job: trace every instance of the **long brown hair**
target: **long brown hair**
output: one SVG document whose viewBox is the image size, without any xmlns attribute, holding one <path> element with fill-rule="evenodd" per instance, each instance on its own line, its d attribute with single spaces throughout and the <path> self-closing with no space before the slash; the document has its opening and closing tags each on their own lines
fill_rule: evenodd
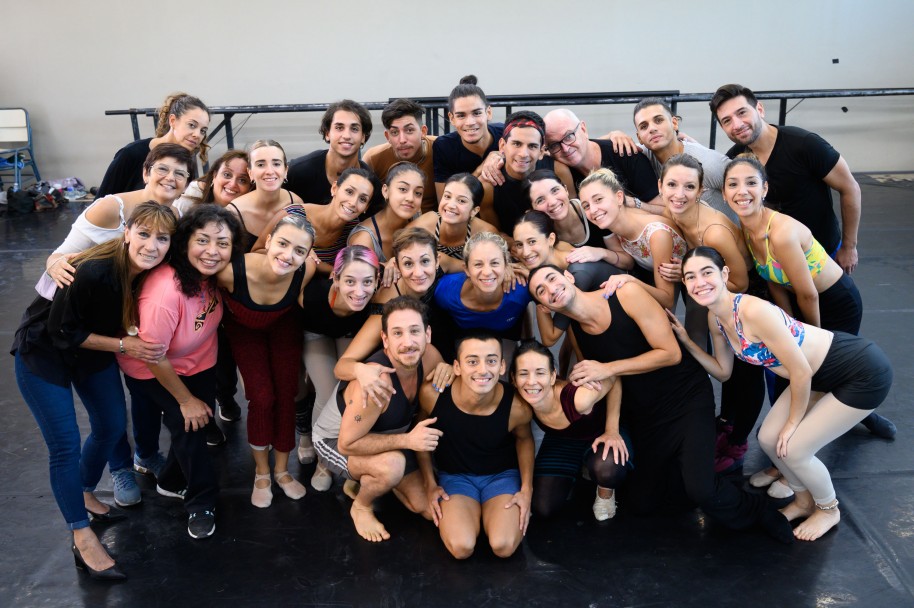
<svg viewBox="0 0 914 608">
<path fill-rule="evenodd" d="M 189 110 L 197 108 L 203 110 L 210 116 L 209 108 L 198 98 L 183 92 L 176 92 L 167 97 L 158 111 L 156 131 L 156 137 L 162 137 L 170 130 L 169 120 L 169 116 L 174 114 L 178 119 Z M 199 146 L 199 156 L 202 163 L 206 164 L 208 159 L 208 151 L 210 147 L 204 139 Z"/>
<path fill-rule="evenodd" d="M 123 235 L 95 246 L 80 253 L 70 260 L 70 263 L 77 271 L 82 264 L 94 260 L 112 259 L 116 278 L 121 287 L 122 297 L 122 322 L 124 330 L 137 324 L 138 320 L 136 295 L 140 289 L 148 271 L 144 271 L 131 281 L 128 248 Z M 152 230 L 173 235 L 176 229 L 177 221 L 174 214 L 170 208 L 159 204 L 154 201 L 149 201 L 137 205 L 127 221 L 127 229 L 137 224 L 147 227 Z"/>
</svg>

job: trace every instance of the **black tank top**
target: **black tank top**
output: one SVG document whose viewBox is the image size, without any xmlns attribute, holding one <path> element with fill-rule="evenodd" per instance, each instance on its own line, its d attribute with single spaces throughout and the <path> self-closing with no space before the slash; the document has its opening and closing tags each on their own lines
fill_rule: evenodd
<svg viewBox="0 0 914 608">
<path fill-rule="evenodd" d="M 454 404 L 450 386 L 439 397 L 429 417 L 438 417 L 433 427 L 444 431 L 434 455 L 438 470 L 452 474 L 491 475 L 518 468 L 515 438 L 508 428 L 514 390 L 510 385 L 500 382 L 504 393 L 494 412 L 488 415 L 473 415 L 465 413 Z"/>
<path fill-rule="evenodd" d="M 285 309 L 297 303 L 298 297 L 305 274 L 305 268 L 304 264 L 296 270 L 286 293 L 279 302 L 269 305 L 259 304 L 253 301 L 249 293 L 246 272 L 246 262 L 244 254 L 232 257 L 233 281 L 233 292 L 229 294 L 230 298 L 240 303 L 249 310 L 269 312 Z"/>
<path fill-rule="evenodd" d="M 632 430 L 648 428 L 673 421 L 687 411 L 713 404 L 713 393 L 707 373 L 685 349 L 681 349 L 682 357 L 680 363 L 645 373 L 621 376 L 623 390 L 621 419 L 623 424 Z M 634 357 L 653 349 L 650 345 L 633 319 L 626 314 L 617 296 L 613 295 L 607 301 L 611 314 L 610 327 L 602 334 L 594 336 L 585 332 L 577 321 L 573 322 L 575 336 L 585 358 L 605 363 Z M 701 399 L 695 397 L 704 394 Z"/>
<path fill-rule="evenodd" d="M 379 417 L 371 429 L 371 433 L 388 434 L 406 432 L 411 425 L 419 404 L 418 389 L 412 400 L 408 401 L 403 388 L 396 373 L 390 374 L 392 383 L 396 392 L 392 396 L 387 408 Z M 364 363 L 376 363 L 386 367 L 394 367 L 382 349 L 366 359 Z M 345 405 L 344 393 L 350 381 L 341 381 L 336 395 L 338 408 L 341 415 L 345 412 Z M 420 386 L 424 375 L 421 359 L 417 371 Z M 369 407 L 375 407 L 369 403 Z"/>
</svg>

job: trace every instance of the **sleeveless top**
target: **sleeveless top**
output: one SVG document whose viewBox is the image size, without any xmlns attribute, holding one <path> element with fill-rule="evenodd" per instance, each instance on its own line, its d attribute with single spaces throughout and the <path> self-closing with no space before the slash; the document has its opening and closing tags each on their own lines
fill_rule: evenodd
<svg viewBox="0 0 914 608">
<path fill-rule="evenodd" d="M 743 294 L 736 294 L 733 304 L 733 317 L 736 331 L 740 345 L 740 351 L 734 348 L 722 325 L 719 320 L 715 319 L 719 330 L 736 357 L 745 362 L 754 365 L 766 367 L 778 367 L 782 365 L 775 355 L 770 351 L 764 342 L 753 342 L 747 339 L 744 335 L 741 322 L 738 313 L 738 306 Z M 769 302 L 770 306 L 775 306 L 782 316 L 785 324 L 796 341 L 798 346 L 802 346 L 805 336 L 805 326 L 800 322 L 794 319 L 774 304 Z"/>
<path fill-rule="evenodd" d="M 682 360 L 676 365 L 659 368 L 650 372 L 621 376 L 623 390 L 622 405 L 622 424 L 632 431 L 660 426 L 674 421 L 686 411 L 713 407 L 713 392 L 707 373 L 685 349 L 681 349 Z M 572 321 L 574 333 L 585 359 L 595 360 L 603 363 L 635 357 L 653 349 L 644 336 L 637 324 L 625 311 L 618 299 L 618 294 L 608 297 L 607 304 L 611 313 L 611 323 L 607 330 L 598 335 L 592 335 L 585 332 L 578 321 Z"/>
<path fill-rule="evenodd" d="M 244 230 L 244 237 L 242 245 L 243 250 L 245 253 L 250 252 L 259 238 L 260 234 L 255 234 L 249 231 L 246 226 L 243 215 L 236 205 L 232 202 L 228 202 L 227 206 L 231 206 L 235 211 L 241 224 L 242 229 Z M 294 199 L 291 192 L 289 192 L 290 205 Z"/>
<path fill-rule="evenodd" d="M 672 254 L 675 259 L 681 259 L 688 249 L 687 243 L 673 228 L 662 222 L 652 222 L 647 224 L 639 236 L 634 240 L 628 240 L 619 236 L 620 243 L 624 251 L 631 255 L 639 266 L 648 270 L 654 270 L 654 263 L 651 252 L 650 245 L 651 236 L 658 230 L 664 230 L 670 233 L 673 241 L 673 247 Z"/>
<path fill-rule="evenodd" d="M 569 383 L 563 387 L 560 393 L 560 406 L 570 426 L 560 429 L 555 429 L 542 422 L 534 415 L 534 420 L 546 435 L 570 439 L 592 441 L 604 432 L 606 420 L 606 402 L 603 398 L 594 407 L 590 414 L 583 415 L 577 411 L 574 404 L 575 395 L 579 387 Z"/>
<path fill-rule="evenodd" d="M 312 252 L 319 258 L 322 263 L 326 263 L 332 268 L 334 264 L 336 256 L 341 250 L 347 246 L 349 236 L 351 232 L 360 222 L 359 218 L 355 218 L 346 222 L 339 236 L 334 243 L 326 247 L 312 246 Z M 287 214 L 292 215 L 297 215 L 307 218 L 307 216 L 303 206 L 296 204 L 288 205 L 283 211 Z"/>
<path fill-rule="evenodd" d="M 228 312 L 223 319 L 229 324 L 233 322 L 250 329 L 259 330 L 266 329 L 297 306 L 298 297 L 305 274 L 304 265 L 295 271 L 287 291 L 280 301 L 274 304 L 267 305 L 255 303 L 249 294 L 244 254 L 232 258 L 232 264 L 234 283 L 234 291 L 226 294 L 224 301 Z M 300 315 L 289 315 L 298 319 Z"/>
<path fill-rule="evenodd" d="M 463 249 L 466 242 L 471 236 L 471 226 L 473 218 L 471 217 L 467 222 L 467 230 L 464 243 L 458 246 L 446 246 L 440 243 L 440 229 L 442 218 L 439 212 L 435 212 L 438 218 L 435 227 L 434 235 L 437 242 L 438 242 L 437 249 L 438 251 L 458 260 L 463 260 Z"/>
<path fill-rule="evenodd" d="M 488 415 L 473 415 L 465 413 L 454 404 L 452 397 L 452 387 L 447 387 L 437 400 L 429 416 L 438 418 L 433 427 L 443 431 L 433 457 L 438 469 L 450 474 L 492 475 L 518 468 L 515 439 L 508 427 L 514 391 L 511 386 L 499 381 L 503 389 L 503 395 L 494 412 Z"/>
<path fill-rule="evenodd" d="M 409 430 L 419 406 L 419 390 L 411 401 L 407 400 L 398 376 L 394 373 L 390 375 L 395 391 L 387 407 L 370 429 L 370 433 L 385 434 L 405 433 Z M 350 381 L 341 381 L 327 406 L 322 411 L 313 428 L 314 440 L 338 439 L 342 416 L 346 407 L 344 393 Z M 364 363 L 377 363 L 386 367 L 392 367 L 391 362 L 382 349 L 370 356 Z M 421 359 L 417 371 L 420 387 L 424 374 Z"/>
<path fill-rule="evenodd" d="M 765 264 L 760 263 L 752 249 L 751 241 L 744 229 L 747 246 L 759 275 L 767 281 L 789 287 L 791 286 L 789 279 L 779 262 L 771 256 L 770 251 L 769 238 L 771 221 L 778 212 L 773 212 L 766 227 L 765 239 Z M 823 271 L 826 261 L 830 257 L 819 242 L 813 237 L 811 247 L 804 252 L 808 269 L 812 277 L 816 277 Z"/>
<path fill-rule="evenodd" d="M 381 263 L 386 263 L 388 259 L 383 251 L 383 245 L 380 231 L 374 216 L 371 216 L 370 219 L 374 227 L 374 232 L 369 227 L 358 224 L 352 229 L 347 238 L 347 243 L 356 233 L 363 232 L 367 233 L 371 241 L 373 250 Z"/>
</svg>

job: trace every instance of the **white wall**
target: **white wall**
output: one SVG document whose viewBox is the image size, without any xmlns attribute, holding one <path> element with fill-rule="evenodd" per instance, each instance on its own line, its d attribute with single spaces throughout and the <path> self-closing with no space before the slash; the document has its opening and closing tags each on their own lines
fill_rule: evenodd
<svg viewBox="0 0 914 608">
<path fill-rule="evenodd" d="M 60 0 L 6 3 L 0 40 L 0 106 L 24 106 L 31 111 L 38 161 L 46 178 L 76 175 L 96 185 L 115 151 L 132 138 L 128 117 L 105 117 L 104 110 L 158 105 L 168 92 L 185 89 L 211 105 L 318 103 L 348 97 L 363 101 L 383 101 L 390 97 L 446 95 L 464 73 L 475 73 L 487 94 L 548 93 L 677 89 L 686 92 L 711 92 L 721 83 L 737 81 L 757 90 L 892 87 L 914 87 L 910 25 L 914 20 L 914 1 L 895 0 L 811 2 L 776 0 L 763 4 L 700 0 L 639 2 L 527 0 L 440 2 L 350 0 L 336 3 L 226 0 L 160 1 L 153 5 L 110 0 L 82 3 Z M 844 154 L 854 171 L 914 170 L 914 97 L 806 100 L 788 116 L 788 122 L 819 132 Z M 318 115 L 286 114 L 254 116 L 236 136 L 236 147 L 267 135 L 280 140 L 293 157 L 323 145 L 317 134 Z M 630 107 L 580 108 L 593 133 L 618 127 L 632 133 Z M 706 104 L 681 105 L 685 131 L 706 144 L 710 122 Z M 142 137 L 152 135 L 151 119 L 141 119 Z M 383 141 L 378 115 L 371 144 Z M 718 130 L 719 149 L 728 143 Z"/>
</svg>

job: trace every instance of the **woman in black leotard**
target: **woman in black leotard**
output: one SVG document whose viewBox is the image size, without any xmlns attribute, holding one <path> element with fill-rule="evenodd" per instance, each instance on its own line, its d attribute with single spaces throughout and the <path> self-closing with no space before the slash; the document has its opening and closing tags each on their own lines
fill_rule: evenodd
<svg viewBox="0 0 914 608">
<path fill-rule="evenodd" d="M 281 145 L 273 140 L 259 140 L 250 146 L 250 177 L 255 189 L 229 203 L 226 207 L 237 215 L 246 233 L 243 249 L 247 252 L 251 251 L 270 220 L 285 206 L 296 203 L 301 204 L 302 200 L 296 195 L 282 187 L 288 171 L 288 165 L 285 153 Z"/>
</svg>

